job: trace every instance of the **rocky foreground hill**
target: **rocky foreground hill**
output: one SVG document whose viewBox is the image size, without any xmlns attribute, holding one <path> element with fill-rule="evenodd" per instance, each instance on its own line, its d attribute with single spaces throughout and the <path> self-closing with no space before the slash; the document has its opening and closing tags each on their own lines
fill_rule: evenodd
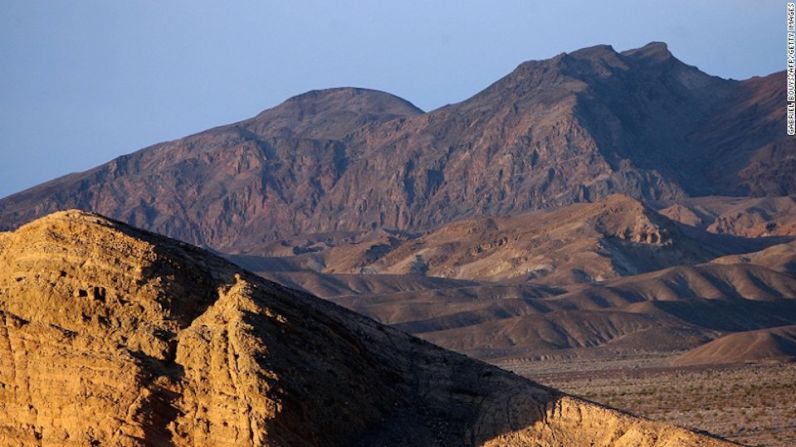
<svg viewBox="0 0 796 447">
<path fill-rule="evenodd" d="M 562 54 L 547 60 L 524 62 L 509 74 L 467 100 L 424 113 L 404 100 L 383 92 L 349 88 L 314 91 L 293 98 L 253 118 L 147 148 L 88 171 L 63 177 L 0 200 L 0 228 L 12 228 L 53 211 L 69 208 L 91 210 L 177 239 L 227 252 L 242 252 L 253 245 L 299 234 L 388 228 L 412 231 L 423 231 L 463 218 L 484 215 L 502 215 L 598 200 L 616 192 L 650 203 L 668 204 L 694 195 L 783 196 L 796 193 L 796 149 L 783 130 L 784 73 L 742 81 L 713 77 L 676 59 L 662 42 L 653 44 L 619 53 L 606 44 Z"/>
<path fill-rule="evenodd" d="M 319 299 L 261 279 L 205 251 L 92 214 L 71 211 L 52 214 L 0 237 L 0 445 L 85 446 L 363 445 L 640 446 L 718 446 L 730 444 L 708 436 L 638 418 L 554 391 L 505 371 L 434 346 Z"/>
</svg>

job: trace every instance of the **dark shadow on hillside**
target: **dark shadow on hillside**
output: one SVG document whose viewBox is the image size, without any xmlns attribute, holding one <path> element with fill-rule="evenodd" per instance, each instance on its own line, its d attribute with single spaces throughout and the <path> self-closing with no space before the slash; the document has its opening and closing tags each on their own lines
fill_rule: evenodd
<svg viewBox="0 0 796 447">
<path fill-rule="evenodd" d="M 683 232 L 683 234 L 700 242 L 717 252 L 717 254 L 727 255 L 748 253 L 762 250 L 775 245 L 786 243 L 796 240 L 796 237 L 790 236 L 775 236 L 757 237 L 753 238 L 726 234 L 720 234 L 709 232 L 705 230 L 677 222 L 674 222 L 678 229 Z"/>
<path fill-rule="evenodd" d="M 723 331 L 743 331 L 796 324 L 796 299 L 784 299 L 772 301 L 756 301 L 743 299 L 715 300 L 698 299 L 686 301 L 657 301 L 653 304 L 660 309 L 686 322 L 705 328 Z"/>
<path fill-rule="evenodd" d="M 253 255 L 230 255 L 226 257 L 232 262 L 254 272 L 292 272 L 307 271 L 308 269 L 302 268 L 291 261 L 291 257 L 272 257 Z"/>
<path fill-rule="evenodd" d="M 268 424 L 269 436 L 283 445 L 369 446 L 374 445 L 404 446 L 433 445 L 475 446 L 495 437 L 530 426 L 544 419 L 544 412 L 555 404 L 561 394 L 492 366 L 440 348 L 335 305 L 303 293 L 276 286 L 268 289 L 258 287 L 254 294 L 259 302 L 278 312 L 283 318 L 271 318 L 261 313 L 246 312 L 245 320 L 253 336 L 269 348 L 256 359 L 265 368 L 273 372 L 277 379 L 270 384 L 281 403 L 281 411 Z"/>
</svg>

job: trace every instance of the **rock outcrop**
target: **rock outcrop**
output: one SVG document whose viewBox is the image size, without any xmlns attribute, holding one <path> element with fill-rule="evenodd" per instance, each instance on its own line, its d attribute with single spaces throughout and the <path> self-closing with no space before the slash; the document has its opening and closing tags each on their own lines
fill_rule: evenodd
<svg viewBox="0 0 796 447">
<path fill-rule="evenodd" d="M 271 283 L 246 272 L 208 252 L 91 214 L 71 210 L 51 215 L 0 236 L 0 445 L 83 446 L 367 445 L 638 446 L 719 446 L 728 444 L 712 437 L 641 419 L 557 392 L 502 370 L 437 347 L 313 297 Z"/>
</svg>

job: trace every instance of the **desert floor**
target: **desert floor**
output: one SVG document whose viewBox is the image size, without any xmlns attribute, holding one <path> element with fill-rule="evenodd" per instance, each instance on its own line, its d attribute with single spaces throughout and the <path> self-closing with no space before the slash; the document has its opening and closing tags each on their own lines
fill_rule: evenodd
<svg viewBox="0 0 796 447">
<path fill-rule="evenodd" d="M 617 360 L 560 360 L 513 362 L 501 366 L 542 383 L 591 400 L 653 419 L 708 432 L 745 445 L 796 447 L 796 363 L 775 363 L 710 366 L 668 367 L 669 354 L 647 354 L 642 356 Z"/>
</svg>

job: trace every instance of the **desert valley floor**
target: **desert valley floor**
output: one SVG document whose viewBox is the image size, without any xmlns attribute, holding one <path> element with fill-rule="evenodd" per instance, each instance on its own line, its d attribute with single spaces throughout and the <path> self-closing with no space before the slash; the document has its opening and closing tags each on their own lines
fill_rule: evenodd
<svg viewBox="0 0 796 447">
<path fill-rule="evenodd" d="M 614 408 L 620 408 L 645 417 L 715 434 L 744 445 L 790 447 L 796 440 L 796 363 L 773 362 L 750 364 L 673 367 L 669 365 L 670 355 L 648 355 L 643 358 L 596 361 L 558 361 L 514 362 L 498 365 L 539 382 Z"/>
</svg>

